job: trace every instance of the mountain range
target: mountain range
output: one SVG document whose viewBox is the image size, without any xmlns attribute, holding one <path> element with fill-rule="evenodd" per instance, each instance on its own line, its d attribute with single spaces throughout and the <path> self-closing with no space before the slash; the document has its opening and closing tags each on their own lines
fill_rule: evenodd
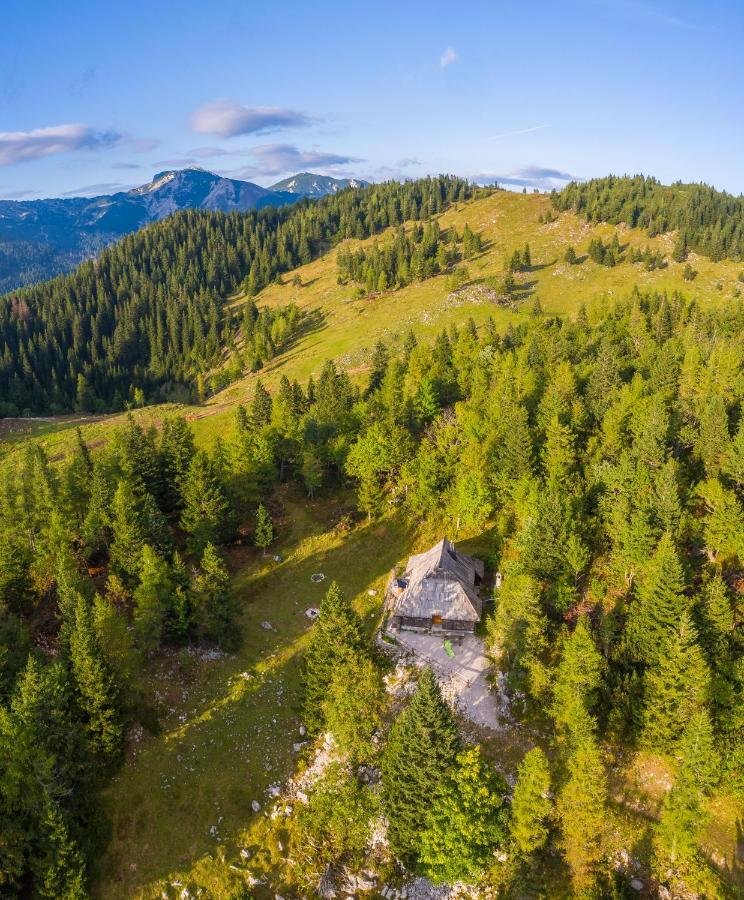
<svg viewBox="0 0 744 900">
<path fill-rule="evenodd" d="M 226 212 L 285 205 L 306 197 L 318 198 L 345 188 L 363 186 L 367 182 L 302 173 L 266 188 L 250 182 L 229 178 L 195 167 L 160 172 L 147 184 L 110 195 L 32 200 L 26 201 L 0 200 L 0 293 L 69 271 L 84 259 L 94 256 L 105 246 L 150 223 L 182 209 L 202 209 Z"/>
</svg>

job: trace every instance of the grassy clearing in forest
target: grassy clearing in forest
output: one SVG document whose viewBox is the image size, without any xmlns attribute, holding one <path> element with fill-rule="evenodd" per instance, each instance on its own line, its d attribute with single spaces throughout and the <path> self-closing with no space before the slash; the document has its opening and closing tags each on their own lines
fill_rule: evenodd
<svg viewBox="0 0 744 900">
<path fill-rule="evenodd" d="M 236 547 L 231 551 L 235 591 L 242 605 L 243 646 L 236 654 L 213 660 L 199 660 L 177 651 L 153 662 L 147 673 L 148 691 L 160 709 L 162 734 L 141 738 L 103 798 L 112 827 L 112 841 L 99 863 L 96 896 L 107 898 L 158 897 L 171 881 L 202 885 L 214 896 L 227 896 L 227 887 L 239 876 L 228 865 L 239 860 L 239 849 L 251 843 L 251 831 L 261 823 L 265 814 L 251 812 L 252 799 L 266 807 L 268 786 L 285 780 L 297 763 L 292 744 L 300 741 L 300 660 L 310 623 L 304 610 L 318 605 L 331 580 L 336 579 L 372 628 L 391 566 L 410 546 L 411 536 L 397 520 L 356 527 L 346 533 L 333 530 L 340 513 L 337 501 L 307 501 L 290 489 L 279 492 L 276 522 L 279 538 L 272 551 L 285 557 L 280 564 L 250 548 Z M 309 576 L 322 571 L 325 581 L 315 585 Z M 379 591 L 373 598 L 366 592 L 372 587 Z"/>
</svg>

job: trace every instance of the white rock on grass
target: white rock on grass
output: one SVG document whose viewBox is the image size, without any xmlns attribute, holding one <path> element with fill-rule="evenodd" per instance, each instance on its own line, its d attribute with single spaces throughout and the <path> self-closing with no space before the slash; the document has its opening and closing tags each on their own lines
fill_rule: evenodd
<svg viewBox="0 0 744 900">
<path fill-rule="evenodd" d="M 257 800 L 253 800 L 251 803 L 251 807 L 253 811 L 253 812 L 258 813 L 261 809 L 261 805 Z"/>
</svg>

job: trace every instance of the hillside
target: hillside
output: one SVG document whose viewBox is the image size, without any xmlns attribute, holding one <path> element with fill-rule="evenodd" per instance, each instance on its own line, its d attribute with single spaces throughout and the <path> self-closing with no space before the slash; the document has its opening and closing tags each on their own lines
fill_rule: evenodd
<svg viewBox="0 0 744 900">
<path fill-rule="evenodd" d="M 676 237 L 556 212 L 551 196 L 497 192 L 459 201 L 430 217 L 321 245 L 314 260 L 273 273 L 258 291 L 233 291 L 219 317 L 221 344 L 203 383 L 218 389 L 201 404 L 157 404 L 114 416 L 84 414 L 4 422 L 6 584 L 27 584 L 20 619 L 43 647 L 87 645 L 85 612 L 73 612 L 67 591 L 101 592 L 113 610 L 97 601 L 96 640 L 120 681 L 119 715 L 127 722 L 123 761 L 100 796 L 112 833 L 91 871 L 94 896 L 105 898 L 183 896 L 314 896 L 324 872 L 374 872 L 375 888 L 411 886 L 393 859 L 406 853 L 416 812 L 384 799 L 389 816 L 407 816 L 392 849 L 346 827 L 378 813 L 365 778 L 377 779 L 381 752 L 369 733 L 403 755 L 407 742 L 388 738 L 409 702 L 385 639 L 371 649 L 390 569 L 448 534 L 462 551 L 485 560 L 489 601 L 482 632 L 500 674 L 493 688 L 503 714 L 495 732 L 457 718 L 461 738 L 481 744 L 477 782 L 489 785 L 489 812 L 458 806 L 438 819 L 450 852 L 415 849 L 405 862 L 434 879 L 461 877 L 468 859 L 492 888 L 512 897 L 628 896 L 638 880 L 648 895 L 735 897 L 742 887 L 736 847 L 740 828 L 741 656 L 742 475 L 740 263 L 688 253 L 684 262 L 671 259 Z M 513 786 L 527 750 L 544 754 L 548 783 L 535 793 L 557 803 L 532 821 L 537 838 L 519 832 L 501 775 Z M 305 661 L 324 635 L 343 635 L 361 668 L 340 657 L 315 686 L 338 682 L 319 707 L 307 702 Z M 317 717 L 363 762 L 362 779 L 331 766 Z M 444 753 L 436 764 L 428 758 L 416 798 L 454 777 L 463 763 Z M 360 620 L 330 594 L 324 628 L 311 622 L 332 581 L 337 581 Z M 0 655 L 0 693 L 21 668 L 18 654 Z M 400 289 L 376 289 L 394 246 Z M 19 607 L 5 607 L 2 590 L 0 641 L 13 634 Z M 274 524 L 266 553 L 259 540 L 259 502 Z M 465 839 L 471 815 L 485 831 L 484 852 Z M 338 261 L 351 251 L 363 280 L 351 281 Z M 230 586 L 204 547 L 211 539 L 230 574 Z M 453 733 L 442 703 L 430 696 L 443 735 Z M 599 241 L 614 254 L 614 266 L 595 261 Z M 215 609 L 214 579 L 231 602 Z M 422 759 L 396 768 L 414 780 Z M 142 611 L 155 612 L 156 643 Z M 500 594 L 492 589 L 496 570 L 505 577 Z M 383 789 L 398 777 L 383 765 Z M 391 691 L 373 691 L 383 674 Z M 28 535 L 38 549 L 29 562 Z M 160 561 L 143 547 L 154 541 Z"/>
<path fill-rule="evenodd" d="M 22 201 L 0 200 L 0 294 L 70 270 L 82 260 L 94 256 L 104 247 L 126 235 L 179 210 L 200 209 L 227 212 L 281 205 L 294 202 L 294 195 L 263 188 L 253 183 L 222 177 L 198 168 L 160 172 L 148 183 L 124 192 L 90 198 L 79 197 Z"/>
</svg>

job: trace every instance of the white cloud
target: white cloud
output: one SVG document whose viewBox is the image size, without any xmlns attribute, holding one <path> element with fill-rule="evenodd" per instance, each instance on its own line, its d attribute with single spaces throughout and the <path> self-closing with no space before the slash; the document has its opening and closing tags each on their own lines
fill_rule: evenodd
<svg viewBox="0 0 744 900">
<path fill-rule="evenodd" d="M 483 173 L 473 176 L 473 180 L 480 183 L 491 183 L 495 181 L 502 185 L 517 187 L 537 188 L 544 190 L 560 189 L 569 182 L 582 180 L 580 176 L 573 175 L 567 172 L 553 168 L 532 165 L 517 168 L 505 174 Z"/>
<path fill-rule="evenodd" d="M 279 107 L 251 107 L 227 100 L 216 100 L 201 107 L 192 114 L 191 121 L 192 129 L 199 133 L 216 135 L 224 138 L 247 134 L 260 134 L 287 128 L 304 126 L 310 123 L 310 118 L 301 112 Z"/>
<path fill-rule="evenodd" d="M 447 47 L 441 56 L 439 62 L 440 68 L 445 68 L 458 61 L 459 57 L 452 47 Z"/>
<path fill-rule="evenodd" d="M 109 148 L 123 139 L 121 134 L 112 131 L 106 132 L 97 131 L 83 124 L 64 124 L 62 125 L 21 132 L 0 132 L 0 166 L 8 166 L 60 153 L 83 150 L 97 150 Z"/>
<path fill-rule="evenodd" d="M 363 161 L 360 159 L 349 155 L 317 150 L 301 150 L 294 145 L 288 144 L 266 144 L 253 147 L 250 152 L 257 161 L 257 165 L 244 171 L 251 175 L 274 175 L 286 172 L 294 173 L 310 167 L 334 170 L 340 166 Z"/>
<path fill-rule="evenodd" d="M 494 140 L 531 133 L 544 130 L 550 127 L 549 125 L 538 125 L 526 128 L 509 131 L 494 135 L 492 139 Z"/>
</svg>

